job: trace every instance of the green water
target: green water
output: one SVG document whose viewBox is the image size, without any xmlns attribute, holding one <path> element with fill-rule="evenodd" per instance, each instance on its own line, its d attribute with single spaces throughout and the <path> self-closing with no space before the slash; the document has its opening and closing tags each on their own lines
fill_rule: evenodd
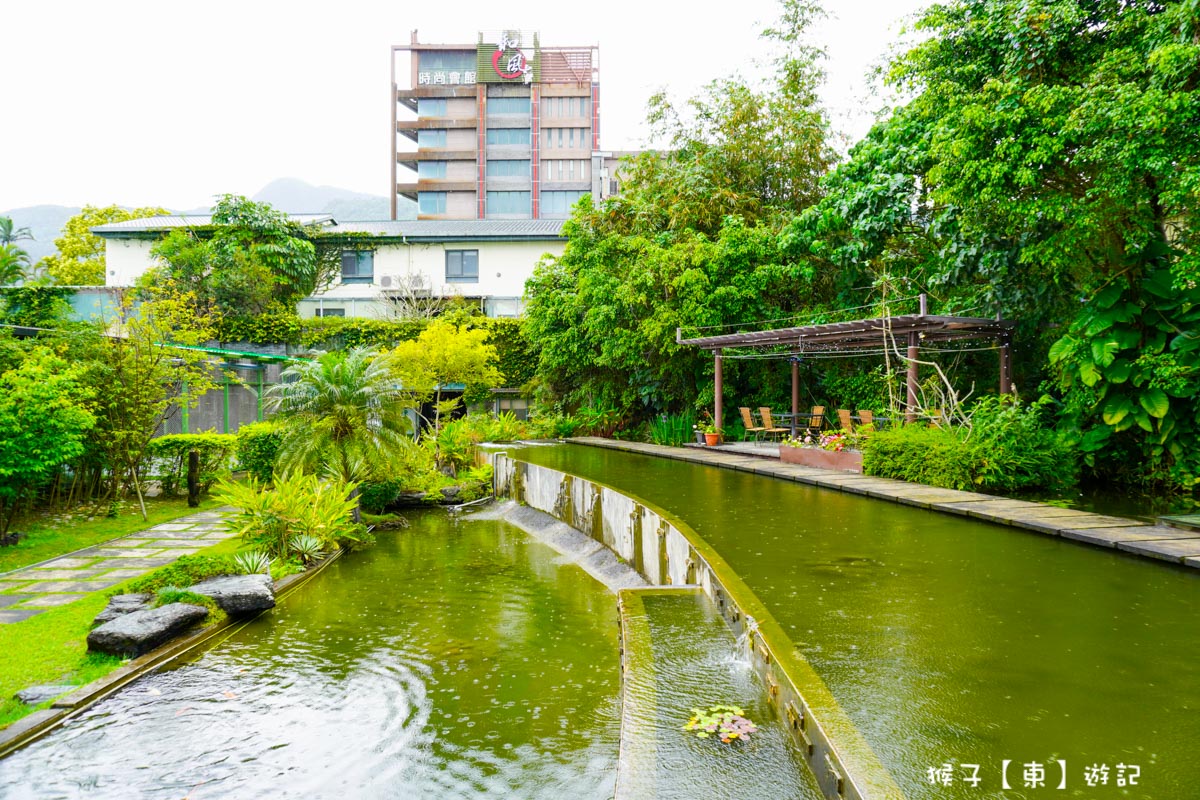
<svg viewBox="0 0 1200 800">
<path fill-rule="evenodd" d="M 622 755 L 617 784 L 617 800 L 693 800 L 700 786 L 742 800 L 819 800 L 822 796 L 807 767 L 802 762 L 783 723 L 769 706 L 765 687 L 752 670 L 746 653 L 735 644 L 734 635 L 707 598 L 698 592 L 678 591 L 663 593 L 626 593 L 625 647 L 627 663 L 623 693 Z M 760 729 L 745 741 L 725 744 L 713 737 L 702 739 L 681 730 L 694 708 L 734 704 Z"/>
<path fill-rule="evenodd" d="M 597 448 L 571 445 L 513 450 L 516 457 L 602 482 L 654 502 L 680 517 L 712 544 L 770 609 L 911 798 L 1200 798 L 1200 649 L 1196 613 L 1200 608 L 1200 578 L 1193 572 L 1032 533 L 749 474 Z M 1024 786 L 1026 764 L 1044 765 L 1046 788 Z M 1108 766 L 1108 784 L 1087 785 L 1085 769 Z M 950 764 L 950 785 L 930 783 L 928 769 Z M 966 764 L 979 764 L 979 786 L 968 785 Z M 1009 760 L 1009 790 L 1000 787 L 1003 761 Z M 1066 761 L 1066 790 L 1059 790 L 1060 760 Z M 1127 785 L 1134 765 L 1140 770 L 1136 785 Z M 1125 786 L 1118 787 L 1118 765 L 1124 765 Z"/>
<path fill-rule="evenodd" d="M 0 796 L 10 800 L 54 798 L 430 798 L 608 798 L 612 795 L 619 737 L 619 668 L 615 598 L 575 566 L 560 564 L 556 553 L 502 522 L 456 519 L 437 509 L 412 515 L 411 529 L 382 535 L 376 547 L 343 558 L 271 611 L 184 664 L 145 677 L 89 710 L 54 734 L 0 762 Z"/>
</svg>

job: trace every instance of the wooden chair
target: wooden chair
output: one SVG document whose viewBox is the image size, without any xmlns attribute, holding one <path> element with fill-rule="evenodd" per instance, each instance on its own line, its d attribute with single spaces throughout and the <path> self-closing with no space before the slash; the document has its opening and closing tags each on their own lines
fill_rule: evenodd
<svg viewBox="0 0 1200 800">
<path fill-rule="evenodd" d="M 766 427 L 762 425 L 755 425 L 751 411 L 748 407 L 740 407 L 739 409 L 745 430 L 743 437 L 744 442 L 750 433 L 754 434 L 755 441 L 757 441 L 761 433 L 765 431 Z"/>
<path fill-rule="evenodd" d="M 759 412 L 764 428 L 762 434 L 766 436 L 790 433 L 789 428 L 775 426 L 771 417 L 771 410 L 767 407 L 760 407 Z"/>
<path fill-rule="evenodd" d="M 875 431 L 874 422 L 873 411 L 860 409 L 857 412 L 860 423 L 860 432 L 865 434 L 869 431 Z M 864 428 L 869 430 L 863 430 Z"/>
<path fill-rule="evenodd" d="M 854 424 L 850 410 L 846 409 L 838 409 L 837 412 L 840 426 L 842 431 L 848 434 L 853 432 L 854 428 Z"/>
<path fill-rule="evenodd" d="M 813 406 L 810 414 L 808 423 L 805 427 L 805 432 L 811 435 L 815 436 L 819 435 L 824 426 L 824 420 L 825 406 Z"/>
</svg>

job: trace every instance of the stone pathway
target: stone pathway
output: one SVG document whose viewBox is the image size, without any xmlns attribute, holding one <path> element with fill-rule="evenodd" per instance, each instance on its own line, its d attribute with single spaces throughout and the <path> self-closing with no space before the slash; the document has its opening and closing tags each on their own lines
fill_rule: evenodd
<svg viewBox="0 0 1200 800">
<path fill-rule="evenodd" d="M 229 509 L 218 509 L 188 515 L 118 539 L 0 575 L 0 624 L 20 622 L 51 608 L 68 604 L 92 592 L 101 591 L 170 563 L 179 557 L 211 546 L 233 535 L 222 523 Z"/>
<path fill-rule="evenodd" d="M 1187 529 L 973 492 L 946 489 L 859 474 L 818 469 L 779 462 L 777 451 L 761 446 L 756 448 L 698 447 L 671 447 L 642 443 L 583 437 L 571 440 L 582 444 L 639 453 L 748 472 L 983 520 L 1122 551 L 1135 555 L 1200 569 L 1200 529 Z"/>
</svg>

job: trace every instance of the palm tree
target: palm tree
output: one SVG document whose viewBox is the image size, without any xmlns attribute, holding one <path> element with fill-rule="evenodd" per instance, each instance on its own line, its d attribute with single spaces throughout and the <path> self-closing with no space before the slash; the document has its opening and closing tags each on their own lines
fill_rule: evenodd
<svg viewBox="0 0 1200 800">
<path fill-rule="evenodd" d="M 281 375 L 283 382 L 269 389 L 268 397 L 285 424 L 279 459 L 280 467 L 323 473 L 347 482 L 363 480 L 382 473 L 400 459 L 411 444 L 409 420 L 405 413 L 404 398 L 391 356 L 356 347 L 348 352 L 319 353 L 317 358 L 289 366 Z M 361 518 L 359 509 L 355 513 L 356 522 Z"/>
<path fill-rule="evenodd" d="M 4 216 L 0 216 L 0 245 L 8 245 L 24 239 L 33 240 L 32 233 L 28 227 L 14 228 L 13 220 L 9 217 Z"/>
<path fill-rule="evenodd" d="M 23 280 L 26 274 L 25 270 L 31 264 L 28 254 L 13 243 L 0 244 L 0 286 L 14 284 Z"/>
</svg>

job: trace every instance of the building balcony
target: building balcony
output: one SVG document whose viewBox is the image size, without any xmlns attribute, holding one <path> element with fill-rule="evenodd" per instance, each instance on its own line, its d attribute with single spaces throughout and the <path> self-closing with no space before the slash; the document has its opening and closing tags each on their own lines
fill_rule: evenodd
<svg viewBox="0 0 1200 800">
<path fill-rule="evenodd" d="M 477 97 L 477 85 L 424 85 L 407 89 L 396 88 L 396 101 L 400 104 L 413 111 L 417 110 L 417 100 L 423 98 L 460 98 L 464 97 L 473 98 Z"/>
<path fill-rule="evenodd" d="M 411 131 L 453 129 L 475 129 L 477 125 L 475 118 L 422 117 L 415 119 L 397 121 L 396 127 L 398 132 L 403 133 Z"/>
<path fill-rule="evenodd" d="M 398 182 L 396 188 L 397 194 L 416 200 L 418 192 L 475 192 L 479 186 L 475 180 L 466 180 L 468 181 L 439 179 L 433 180 L 428 179 L 411 182 Z"/>
<path fill-rule="evenodd" d="M 541 192 L 552 191 L 591 191 L 592 184 L 590 179 L 576 179 L 570 180 L 551 180 L 541 179 L 540 184 Z"/>
<path fill-rule="evenodd" d="M 395 155 L 398 164 L 416 170 L 419 162 L 428 161 L 464 161 L 477 162 L 478 152 L 474 150 L 425 149 L 414 152 L 399 152 Z"/>
</svg>

